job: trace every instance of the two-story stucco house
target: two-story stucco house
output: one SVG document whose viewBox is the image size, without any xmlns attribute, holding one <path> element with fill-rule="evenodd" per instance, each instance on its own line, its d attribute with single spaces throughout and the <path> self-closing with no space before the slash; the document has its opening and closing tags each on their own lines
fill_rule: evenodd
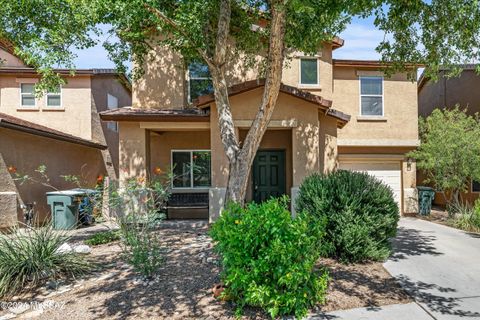
<svg viewBox="0 0 480 320">
<path fill-rule="evenodd" d="M 98 176 L 106 176 L 116 180 L 118 173 L 118 129 L 116 123 L 101 123 L 98 112 L 131 104 L 131 90 L 127 78 L 109 69 L 77 70 L 75 76 L 70 75 L 69 70 L 55 70 L 65 77 L 67 83 L 52 92 L 47 92 L 38 99 L 34 93 L 34 84 L 40 80 L 38 74 L 14 55 L 11 45 L 3 39 L 0 43 L 0 228 L 8 227 L 19 221 L 23 221 L 20 206 L 27 203 L 35 203 L 37 218 L 41 220 L 47 216 L 50 210 L 46 202 L 45 191 L 53 191 L 39 182 L 23 184 L 15 180 L 15 173 L 23 175 L 27 174 L 38 179 L 39 175 L 35 171 L 41 164 L 46 166 L 51 185 L 59 189 L 72 188 L 73 184 L 64 182 L 62 175 L 77 175 L 85 185 L 95 186 Z"/>
<path fill-rule="evenodd" d="M 366 171 L 382 180 L 391 187 L 402 213 L 415 212 L 416 165 L 404 155 L 418 145 L 417 110 L 417 83 L 408 80 L 406 74 L 396 74 L 389 78 L 384 76 L 380 63 L 376 61 L 334 60 L 331 53 L 342 48 L 343 40 L 336 38 L 333 42 L 324 44 L 315 56 L 293 53 L 283 72 L 282 84 L 276 108 L 253 164 L 247 200 L 260 201 L 272 195 L 286 194 L 291 196 L 293 204 L 298 190 L 304 178 L 315 172 L 328 172 L 337 168 Z M 169 216 L 190 218 L 199 217 L 216 219 L 222 206 L 227 183 L 228 163 L 220 140 L 216 109 L 207 67 L 200 64 L 192 64 L 184 69 L 181 57 L 163 48 L 155 50 L 156 58 L 145 66 L 145 75 L 133 85 L 133 106 L 100 113 L 102 120 L 119 122 L 120 146 L 120 182 L 139 176 L 150 176 L 160 169 L 173 168 L 174 178 L 172 184 L 175 202 L 183 197 L 186 203 L 208 199 L 208 208 L 188 209 L 169 212 Z M 240 140 L 244 138 L 254 118 L 263 92 L 264 82 L 253 72 L 240 73 L 233 62 L 229 69 L 230 100 L 234 121 Z"/>
</svg>

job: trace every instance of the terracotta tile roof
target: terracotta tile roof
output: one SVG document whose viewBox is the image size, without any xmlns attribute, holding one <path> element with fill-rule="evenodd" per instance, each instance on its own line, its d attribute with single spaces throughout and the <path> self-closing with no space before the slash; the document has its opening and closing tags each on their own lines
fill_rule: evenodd
<svg viewBox="0 0 480 320">
<path fill-rule="evenodd" d="M 147 109 L 127 107 L 126 107 L 100 112 L 101 119 L 105 121 L 171 121 L 194 122 L 210 122 L 210 116 L 207 111 L 196 108 L 182 109 L 152 109 L 154 108 Z"/>
<path fill-rule="evenodd" d="M 0 128 L 4 128 L 18 131 L 39 136 L 58 140 L 72 143 L 94 148 L 99 149 L 107 149 L 107 146 L 99 143 L 84 139 L 53 129 L 21 119 L 0 112 Z"/>
<path fill-rule="evenodd" d="M 359 67 L 366 67 L 383 68 L 390 63 L 386 63 L 386 64 L 379 60 L 363 60 L 341 59 L 332 59 L 333 66 L 346 67 L 356 66 Z M 406 63 L 406 67 L 411 68 L 419 68 L 424 66 L 420 64 L 418 64 Z"/>
</svg>

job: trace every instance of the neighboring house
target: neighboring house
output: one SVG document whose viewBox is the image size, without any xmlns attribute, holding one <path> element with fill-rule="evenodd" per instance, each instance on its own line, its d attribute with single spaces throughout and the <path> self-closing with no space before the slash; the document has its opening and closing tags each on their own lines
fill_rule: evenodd
<svg viewBox="0 0 480 320">
<path fill-rule="evenodd" d="M 115 122 L 102 123 L 98 115 L 100 111 L 118 108 L 131 104 L 131 91 L 129 82 L 125 77 L 110 69 L 78 69 L 73 77 L 68 70 L 55 70 L 66 78 L 66 84 L 51 92 L 46 92 L 40 99 L 34 96 L 34 85 L 39 79 L 39 75 L 14 55 L 11 47 L 6 41 L 0 41 L 0 223 L 0 228 L 8 226 L 13 222 L 22 221 L 20 205 L 35 202 L 40 220 L 48 216 L 49 209 L 46 203 L 45 192 L 52 190 L 38 183 L 21 184 L 14 180 L 13 170 L 22 175 L 39 176 L 34 170 L 41 165 L 46 165 L 52 185 L 60 189 L 73 187 L 72 183 L 67 183 L 59 176 L 64 175 L 78 175 L 87 185 L 94 186 L 99 176 L 107 176 L 115 180 L 118 175 L 118 128 Z"/>
<path fill-rule="evenodd" d="M 396 74 L 390 78 L 384 77 L 380 63 L 376 61 L 338 60 L 332 59 L 332 51 L 343 46 L 343 40 L 336 38 L 332 43 L 328 43 L 313 57 L 294 52 L 284 71 L 277 105 L 253 164 L 247 199 L 257 201 L 282 194 L 291 195 L 294 204 L 299 187 L 304 178 L 315 172 L 328 172 L 337 168 L 369 172 L 390 186 L 402 213 L 416 212 L 416 170 L 414 161 L 406 158 L 405 154 L 418 146 L 417 97 L 416 83 L 408 80 L 406 74 Z M 133 85 L 133 106 L 100 113 L 103 121 L 118 121 L 120 138 L 120 183 L 139 176 L 151 177 L 159 168 L 164 171 L 173 168 L 174 178 L 172 183 L 174 202 L 178 204 L 183 199 L 186 206 L 208 199 L 208 208 L 170 210 L 169 217 L 216 219 L 222 207 L 228 175 L 228 163 L 220 138 L 215 102 L 207 67 L 194 63 L 184 70 L 181 57 L 163 48 L 157 48 L 155 60 L 149 60 L 144 77 Z M 242 141 L 256 114 L 265 84 L 254 72 L 239 73 L 239 61 L 229 61 L 230 102 L 235 125 Z"/>
<path fill-rule="evenodd" d="M 433 81 L 422 74 L 418 82 L 418 96 L 419 116 L 425 117 L 431 114 L 434 109 L 439 108 L 453 108 L 457 105 L 462 109 L 466 109 L 469 114 L 473 114 L 480 111 L 480 77 L 475 70 L 479 65 L 474 64 L 460 66 L 463 70 L 459 77 L 445 77 L 446 70 L 441 70 L 439 73 L 438 81 Z M 472 181 L 470 185 L 470 189 L 467 193 L 462 195 L 463 199 L 472 203 L 480 196 L 480 182 L 476 181 Z M 436 193 L 434 204 L 445 205 L 445 199 L 440 193 Z M 417 172 L 418 185 L 422 185 L 424 178 L 421 172 Z"/>
</svg>

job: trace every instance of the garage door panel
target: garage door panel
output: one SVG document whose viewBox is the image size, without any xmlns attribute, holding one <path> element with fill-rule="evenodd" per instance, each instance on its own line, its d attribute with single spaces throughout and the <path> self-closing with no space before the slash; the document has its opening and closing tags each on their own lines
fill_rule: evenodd
<svg viewBox="0 0 480 320">
<path fill-rule="evenodd" d="M 400 162 L 339 162 L 339 168 L 345 170 L 357 171 L 361 172 L 365 172 L 375 177 L 386 184 L 392 189 L 394 196 L 395 200 L 401 209 L 401 179 Z"/>
</svg>

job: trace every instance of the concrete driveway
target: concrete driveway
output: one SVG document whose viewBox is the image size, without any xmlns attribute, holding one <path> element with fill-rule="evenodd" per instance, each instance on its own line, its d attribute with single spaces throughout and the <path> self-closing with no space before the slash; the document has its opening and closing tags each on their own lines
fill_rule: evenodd
<svg viewBox="0 0 480 320">
<path fill-rule="evenodd" d="M 411 218 L 402 218 L 399 223 L 398 234 L 394 242 L 394 254 L 383 266 L 395 277 L 402 286 L 433 319 L 480 319 L 480 235 L 468 233 L 422 220 Z"/>
</svg>

